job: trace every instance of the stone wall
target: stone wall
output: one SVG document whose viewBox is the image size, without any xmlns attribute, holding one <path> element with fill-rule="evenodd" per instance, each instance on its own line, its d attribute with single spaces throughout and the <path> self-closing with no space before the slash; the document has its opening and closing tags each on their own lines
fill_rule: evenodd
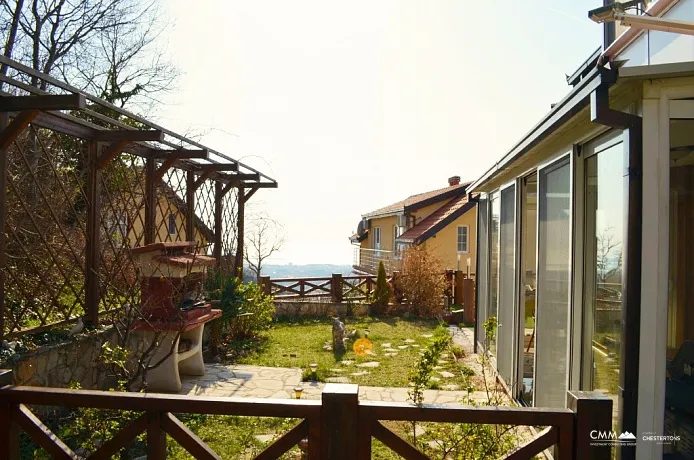
<svg viewBox="0 0 694 460">
<path fill-rule="evenodd" d="M 114 329 L 103 331 L 81 334 L 66 342 L 44 346 L 25 354 L 12 366 L 15 385 L 22 385 L 65 388 L 72 382 L 78 382 L 83 389 L 106 389 L 109 383 L 107 373 L 105 368 L 101 363 L 99 357 L 103 343 L 109 342 L 116 345 L 118 337 Z M 141 349 L 141 341 L 136 339 L 137 335 L 133 334 L 132 344 Z M 127 348 L 134 349 L 133 345 Z"/>
<path fill-rule="evenodd" d="M 340 304 L 329 302 L 321 302 L 296 300 L 292 301 L 284 300 L 275 300 L 275 317 L 325 317 L 348 316 L 364 316 L 369 314 L 371 306 L 362 304 L 350 304 L 344 303 Z"/>
</svg>

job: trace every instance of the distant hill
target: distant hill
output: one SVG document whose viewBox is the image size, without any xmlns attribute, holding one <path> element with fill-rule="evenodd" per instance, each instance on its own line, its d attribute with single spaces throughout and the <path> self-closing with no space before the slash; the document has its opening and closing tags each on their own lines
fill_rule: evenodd
<svg viewBox="0 0 694 460">
<path fill-rule="evenodd" d="M 339 273 L 346 276 L 352 274 L 352 267 L 348 265 L 316 264 L 298 265 L 289 264 L 287 265 L 264 265 L 262 268 L 262 275 L 274 278 L 295 278 L 318 277 L 329 277 L 334 273 Z"/>
</svg>

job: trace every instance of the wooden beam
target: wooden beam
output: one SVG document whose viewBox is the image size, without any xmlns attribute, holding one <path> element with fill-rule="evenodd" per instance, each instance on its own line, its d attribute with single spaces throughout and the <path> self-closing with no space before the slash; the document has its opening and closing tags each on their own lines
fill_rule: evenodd
<svg viewBox="0 0 694 460">
<path fill-rule="evenodd" d="M 211 171 L 205 171 L 194 181 L 193 185 L 193 189 L 196 190 L 203 184 L 205 180 L 209 179 L 213 174 L 215 172 Z"/>
<path fill-rule="evenodd" d="M 295 446 L 305 437 L 309 434 L 309 422 L 304 420 L 271 444 L 256 456 L 254 460 L 271 460 L 279 458 L 285 453 Z"/>
<path fill-rule="evenodd" d="M 222 197 L 226 195 L 233 187 L 234 189 L 235 184 L 232 182 L 233 183 L 229 183 L 222 188 L 221 195 Z"/>
<path fill-rule="evenodd" d="M 110 459 L 120 451 L 125 446 L 129 445 L 131 441 L 141 433 L 147 429 L 148 421 L 148 417 L 146 413 L 143 413 L 113 437 L 105 442 L 93 453 L 89 457 L 90 459 L 99 460 L 103 459 L 105 460 Z"/>
<path fill-rule="evenodd" d="M 521 460 L 531 458 L 539 454 L 557 443 L 559 438 L 557 427 L 548 427 L 541 431 L 535 438 L 520 445 L 518 449 L 503 458 L 503 460 Z"/>
<path fill-rule="evenodd" d="M 189 149 L 167 150 L 162 150 L 152 149 L 152 152 L 149 158 L 154 159 L 169 159 L 171 158 L 179 160 L 186 159 L 207 159 L 209 156 L 209 151 L 206 149 Z"/>
<path fill-rule="evenodd" d="M 37 417 L 22 403 L 13 412 L 12 419 L 16 421 L 18 425 L 54 459 L 70 459 L 79 460 L 78 456 L 63 442 Z"/>
<path fill-rule="evenodd" d="M 428 460 L 428 457 L 413 446 L 388 429 L 377 420 L 373 420 L 372 425 L 372 432 L 374 437 L 398 454 L 407 459 L 422 460 Z"/>
<path fill-rule="evenodd" d="M 153 176 L 154 180 L 161 180 L 168 169 L 170 169 L 173 165 L 179 161 L 178 159 L 174 158 L 169 158 L 164 161 L 161 166 L 156 169 Z"/>
<path fill-rule="evenodd" d="M 217 172 L 228 171 L 233 172 L 238 171 L 238 163 L 229 163 L 199 164 L 195 164 L 191 164 L 191 168 L 200 171 L 206 171 Z"/>
<path fill-rule="evenodd" d="M 157 201 L 156 190 L 158 181 L 162 178 L 157 179 L 156 175 L 158 171 L 157 171 L 154 159 L 146 159 L 145 180 L 145 209 L 144 232 L 144 244 L 150 244 L 155 242 L 156 232 L 156 213 Z"/>
<path fill-rule="evenodd" d="M 186 174 L 185 218 L 186 241 L 195 241 L 195 189 L 196 191 L 195 182 L 195 172 L 191 171 L 187 171 Z"/>
<path fill-rule="evenodd" d="M 15 141 L 34 119 L 39 115 L 40 111 L 38 110 L 22 111 L 14 117 L 11 123 L 8 124 L 0 134 L 0 150 L 5 150 Z"/>
<path fill-rule="evenodd" d="M 88 151 L 87 183 L 86 240 L 85 278 L 86 316 L 87 323 L 97 327 L 99 318 L 100 284 L 99 274 L 100 266 L 100 251 L 101 231 L 100 227 L 101 211 L 101 182 L 102 171 L 98 167 L 97 142 L 90 140 Z"/>
<path fill-rule="evenodd" d="M 217 454 L 194 433 L 172 414 L 167 412 L 163 414 L 161 424 L 164 430 L 189 453 L 196 459 L 215 460 L 220 460 L 223 458 Z"/>
<path fill-rule="evenodd" d="M 225 178 L 228 178 L 229 181 L 234 181 L 237 183 L 248 180 L 256 181 L 260 181 L 260 177 L 259 173 L 236 173 L 238 174 L 225 175 Z"/>
<path fill-rule="evenodd" d="M 278 188 L 278 184 L 277 182 L 255 183 L 247 183 L 245 182 L 241 184 L 241 186 L 249 188 Z"/>
<path fill-rule="evenodd" d="M 115 142 L 108 146 L 105 152 L 99 155 L 97 162 L 97 168 L 102 169 L 108 165 L 115 157 L 119 155 L 122 151 L 131 141 L 125 140 L 120 140 L 122 141 Z"/>
<path fill-rule="evenodd" d="M 245 195 L 244 200 L 247 201 L 258 191 L 258 188 L 251 188 Z"/>
<path fill-rule="evenodd" d="M 244 207 L 245 209 L 244 193 L 245 193 L 243 188 L 239 188 L 237 202 L 237 246 L 234 261 L 233 269 L 234 271 L 232 276 L 237 276 L 242 279 L 243 275 L 244 245 L 244 235 L 245 231 L 244 226 Z"/>
<path fill-rule="evenodd" d="M 94 140 L 101 141 L 127 141 L 131 142 L 144 141 L 156 141 L 160 142 L 164 140 L 164 136 L 163 131 L 159 130 L 105 130 L 97 133 Z"/>
<path fill-rule="evenodd" d="M 10 112 L 32 110 L 52 111 L 53 110 L 76 110 L 86 108 L 86 99 L 84 95 L 80 94 L 68 94 L 66 95 L 43 95 L 21 96 L 6 96 L 0 97 L 0 112 Z"/>
<path fill-rule="evenodd" d="M 216 180 L 214 183 L 215 188 L 214 203 L 215 203 L 214 210 L 214 219 L 215 223 L 214 228 L 214 235 L 215 233 L 213 255 L 216 260 L 217 269 L 221 268 L 222 248 L 222 237 L 223 215 L 223 184 Z M 1 329 L 0 334 L 1 336 Z"/>
</svg>

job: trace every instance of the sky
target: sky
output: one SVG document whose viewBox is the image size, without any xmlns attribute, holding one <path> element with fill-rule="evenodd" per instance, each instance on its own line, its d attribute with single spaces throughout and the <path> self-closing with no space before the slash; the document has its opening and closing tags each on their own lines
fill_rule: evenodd
<svg viewBox="0 0 694 460">
<path fill-rule="evenodd" d="M 464 181 L 477 179 L 570 90 L 565 80 L 602 42 L 602 27 L 587 19 L 587 11 L 603 3 L 599 0 L 505 0 L 483 1 L 441 0 L 354 0 L 346 3 L 330 0 L 198 0 L 192 8 L 189 0 L 162 0 L 162 9 L 170 26 L 162 37 L 172 61 L 182 71 L 175 88 L 166 97 L 155 118 L 171 129 L 202 134 L 202 142 L 269 175 L 279 182 L 279 189 L 259 189 L 249 204 L 254 212 L 264 212 L 282 224 L 285 241 L 282 249 L 268 263 L 313 263 L 352 264 L 353 247 L 348 240 L 363 214 L 418 193 L 447 186 L 447 178 L 458 174 Z"/>
</svg>

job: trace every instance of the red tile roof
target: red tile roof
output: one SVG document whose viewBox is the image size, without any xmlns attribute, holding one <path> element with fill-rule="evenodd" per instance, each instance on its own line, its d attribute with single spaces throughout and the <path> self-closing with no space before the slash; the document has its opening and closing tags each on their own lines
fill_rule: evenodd
<svg viewBox="0 0 694 460">
<path fill-rule="evenodd" d="M 397 238 L 399 241 L 408 242 L 413 242 L 418 245 L 432 236 L 442 228 L 449 224 L 453 220 L 474 207 L 475 202 L 469 202 L 466 194 L 452 199 Z"/>
<path fill-rule="evenodd" d="M 461 184 L 413 195 L 403 200 L 382 208 L 376 210 L 363 215 L 366 218 L 395 213 L 402 211 L 406 208 L 417 208 L 421 203 L 430 200 L 435 203 L 440 196 L 441 200 L 445 199 L 447 194 L 454 193 L 457 191 L 464 195 L 465 189 L 471 182 L 461 183 Z"/>
</svg>

